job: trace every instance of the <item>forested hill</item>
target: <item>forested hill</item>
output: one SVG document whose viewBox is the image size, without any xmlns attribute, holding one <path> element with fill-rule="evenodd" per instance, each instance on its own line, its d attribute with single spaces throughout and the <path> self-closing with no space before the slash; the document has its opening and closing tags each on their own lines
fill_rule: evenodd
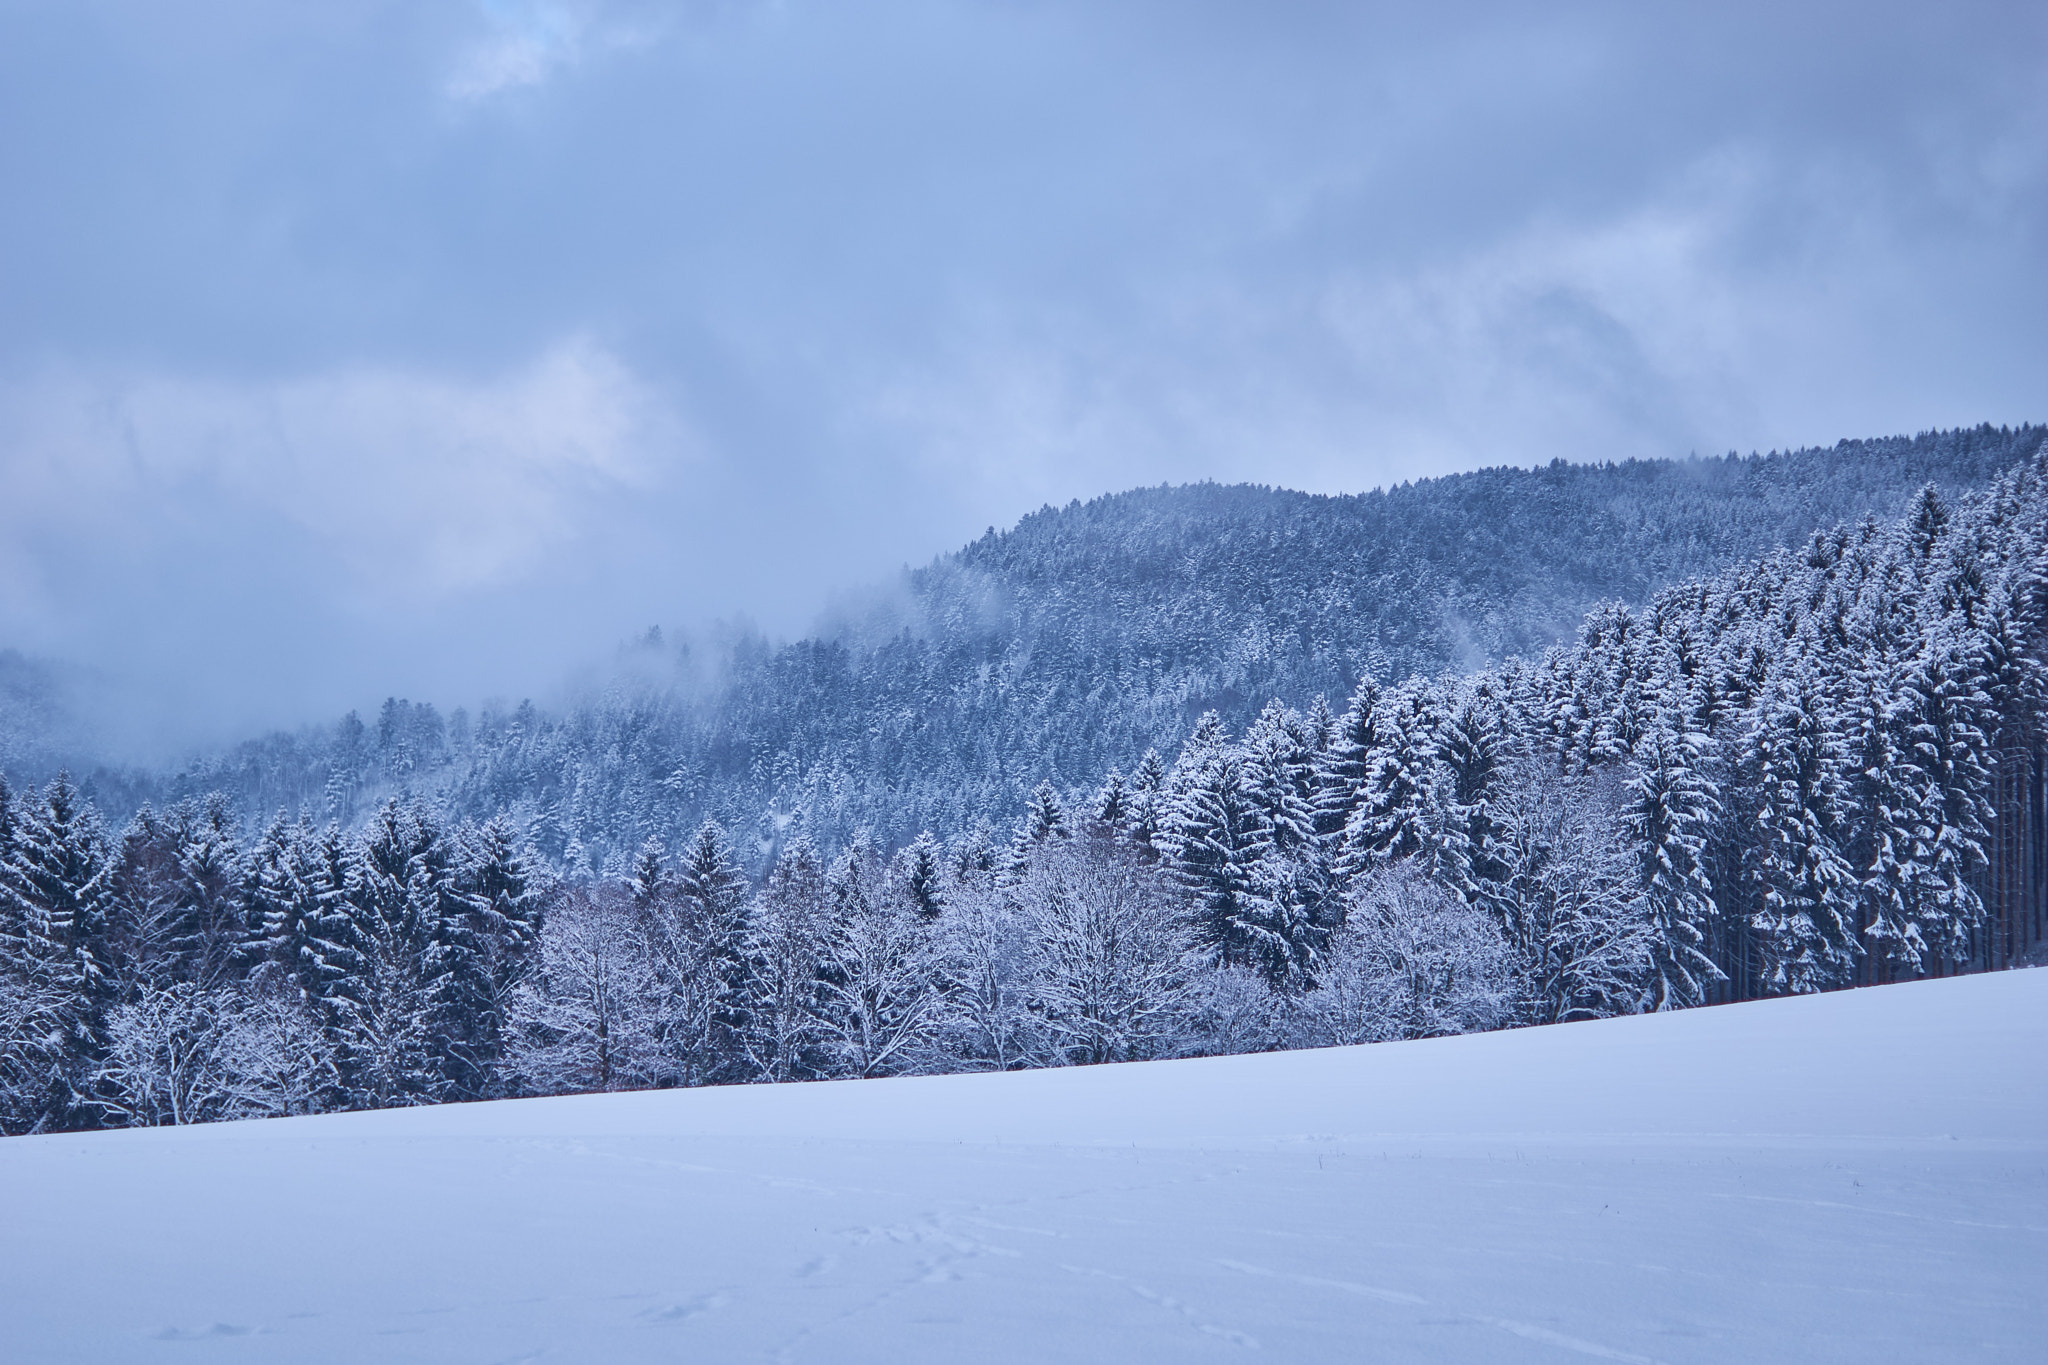
<svg viewBox="0 0 2048 1365">
<path fill-rule="evenodd" d="M 355 822 L 383 792 L 412 790 L 460 816 L 508 812 L 563 865 L 619 870 L 649 834 L 675 843 L 707 815 L 770 840 L 799 826 L 830 848 L 864 825 L 885 845 L 1012 815 L 1039 780 L 1073 789 L 1155 747 L 1169 752 L 1205 710 L 1238 728 L 1271 696 L 1302 706 L 1318 693 L 1340 703 L 1362 674 L 1391 679 L 1536 652 L 1573 634 L 1586 609 L 1603 598 L 1643 602 L 1657 589 L 1868 515 L 1890 518 L 1927 482 L 1952 495 L 1979 487 L 2040 448 L 2048 429 L 1980 427 L 1759 456 L 1490 469 L 1353 496 L 1315 496 L 1255 486 L 1159 487 L 1043 510 L 904 577 L 897 592 L 813 638 L 782 647 L 747 639 L 710 658 L 681 644 L 644 647 L 636 681 L 555 715 L 530 706 L 473 716 L 393 700 L 375 717 L 245 744 L 172 775 L 97 772 L 86 785 L 111 812 L 219 788 L 252 817 L 284 807 Z M 714 683 L 665 685 L 668 666 Z"/>
</svg>

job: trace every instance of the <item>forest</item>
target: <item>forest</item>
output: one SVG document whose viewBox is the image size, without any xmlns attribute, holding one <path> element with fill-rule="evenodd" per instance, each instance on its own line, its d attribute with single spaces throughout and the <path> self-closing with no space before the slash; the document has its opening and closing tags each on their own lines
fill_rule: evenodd
<svg viewBox="0 0 2048 1365">
<path fill-rule="evenodd" d="M 1670 1009 L 2012 966 L 2039 958 L 2048 886 L 2048 458 L 2029 428 L 1995 441 L 2001 472 L 1959 496 L 1927 480 L 1887 517 L 1869 512 L 1584 615 L 1574 641 L 1483 665 L 1398 673 L 1361 666 L 1338 695 L 1206 707 L 1161 743 L 1074 781 L 1042 776 L 994 822 L 975 803 L 1044 759 L 1013 753 L 1004 777 L 955 800 L 950 824 L 912 813 L 839 831 L 773 786 L 766 808 L 634 824 L 630 853 L 593 858 L 577 824 L 550 833 L 518 783 L 497 801 L 484 759 L 448 783 L 372 787 L 347 766 L 330 767 L 318 800 L 254 823 L 244 795 L 226 789 L 143 803 L 116 828 L 68 776 L 0 792 L 0 1124 L 9 1132 L 166 1123 L 576 1091 L 1056 1066 L 1407 1038 Z M 426 768 L 419 707 L 381 716 L 379 752 Z M 531 735 L 545 727 L 525 708 L 491 723 Z M 877 777 L 853 808 L 871 810 L 890 789 Z M 1106 677 L 1091 695 L 1112 711 L 1121 693 Z M 334 747 L 370 745 L 359 721 Z"/>
<path fill-rule="evenodd" d="M 511 818 L 551 865 L 624 877 L 647 837 L 677 846 L 708 818 L 728 829 L 751 876 L 759 878 L 794 831 L 833 851 L 862 832 L 893 850 L 927 829 L 948 840 L 983 819 L 1005 824 L 1042 780 L 1069 794 L 1092 788 L 1111 765 L 1129 770 L 1149 747 L 1169 754 L 1208 710 L 1240 732 L 1272 697 L 1305 711 L 1320 694 L 1339 707 L 1363 675 L 1386 681 L 1475 669 L 1570 641 L 1585 613 L 1602 601 L 1647 602 L 1656 592 L 1872 514 L 1889 521 L 1929 482 L 1951 500 L 1980 489 L 2039 449 L 2048 430 L 2028 426 L 1935 432 L 1754 457 L 1486 469 L 1344 498 L 1220 485 L 1143 489 L 1039 512 L 846 605 L 808 638 L 777 646 L 748 631 L 653 633 L 621 649 L 608 682 L 559 698 L 450 707 L 393 697 L 327 724 L 202 753 L 169 769 L 140 769 L 95 759 L 84 745 L 6 748 L 10 735 L 65 735 L 63 700 L 0 654 L 0 769 L 38 786 L 66 767 L 110 820 L 222 791 L 250 823 L 284 809 L 357 830 L 389 796 L 418 797 L 450 821 Z"/>
</svg>

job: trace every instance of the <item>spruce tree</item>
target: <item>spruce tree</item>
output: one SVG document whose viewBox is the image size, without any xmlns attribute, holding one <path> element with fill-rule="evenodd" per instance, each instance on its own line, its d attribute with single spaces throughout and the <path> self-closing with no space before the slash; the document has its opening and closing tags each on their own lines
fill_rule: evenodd
<svg viewBox="0 0 2048 1365">
<path fill-rule="evenodd" d="M 1162 839 L 1172 871 L 1197 904 L 1196 916 L 1204 945 L 1225 966 L 1252 966 L 1271 953 L 1288 956 L 1283 946 L 1267 943 L 1268 917 L 1258 905 L 1257 868 L 1271 847 L 1271 833 L 1255 801 L 1243 752 L 1206 726 L 1199 726 L 1175 767 L 1171 799 Z"/>
<path fill-rule="evenodd" d="M 685 1084 L 731 1079 L 741 1055 L 740 1032 L 745 1022 L 747 880 L 722 825 L 707 820 L 693 836 L 678 866 L 675 883 L 679 914 L 689 946 L 687 991 L 684 1000 Z"/>
<path fill-rule="evenodd" d="M 1436 723 L 1432 701 L 1420 684 L 1410 684 L 1390 697 L 1381 724 L 1382 739 L 1375 751 L 1371 768 L 1345 829 L 1339 870 L 1351 876 L 1409 858 L 1434 854 L 1439 841 L 1443 781 L 1434 738 Z"/>
<path fill-rule="evenodd" d="M 749 910 L 745 938 L 746 973 L 739 1043 L 752 1079 L 786 1082 L 816 1075 L 821 1061 L 815 1015 L 823 924 L 829 909 L 825 873 L 808 838 L 800 834 L 785 846 Z"/>
<path fill-rule="evenodd" d="M 1954 967 L 1968 961 L 1984 908 L 1973 879 L 1984 865 L 1992 762 L 1986 735 L 1989 701 L 1976 653 L 1951 627 L 1935 631 L 1907 676 L 1912 709 L 1908 735 L 1916 765 L 1924 776 L 1914 871 L 1913 909 L 1922 937 L 1936 961 Z"/>
<path fill-rule="evenodd" d="M 112 898 L 113 854 L 97 814 L 65 774 L 58 776 L 37 797 L 22 799 L 15 808 L 7 858 L 0 866 L 0 974 L 4 974 L 9 1036 L 0 1084 L 6 1090 L 8 1112 L 0 1117 L 15 1132 L 90 1125 L 98 1119 L 91 1075 L 105 1045 L 106 1016 L 119 988 L 109 957 L 109 914 Z"/>
<path fill-rule="evenodd" d="M 1334 846 L 1340 843 L 1351 814 L 1364 792 L 1380 743 L 1377 715 L 1381 691 L 1370 676 L 1361 679 L 1344 713 L 1336 720 L 1330 741 L 1319 756 L 1316 767 L 1315 829 L 1317 837 Z"/>
<path fill-rule="evenodd" d="M 1714 909 L 1712 880 L 1707 868 L 1706 849 L 1719 808 L 1716 787 L 1701 773 L 1705 737 L 1684 730 L 1679 715 L 1666 711 L 1637 741 L 1625 790 L 1622 823 L 1638 860 L 1640 885 L 1651 932 L 1652 977 L 1648 1007 L 1657 1011 L 1703 1004 L 1707 986 L 1723 977 L 1706 953 L 1706 930 Z"/>
<path fill-rule="evenodd" d="M 904 895 L 914 913 L 926 921 L 936 920 L 945 908 L 945 891 L 943 883 L 943 851 L 929 830 L 924 830 L 901 854 L 901 883 Z"/>
<path fill-rule="evenodd" d="M 1776 992 L 1807 993 L 1851 984 L 1859 947 L 1856 939 L 1855 874 L 1842 851 L 1842 746 L 1825 693 L 1811 675 L 1801 670 L 1775 688 L 1767 699 L 1752 741 L 1760 800 L 1751 874 L 1762 894 L 1755 922 L 1765 954 L 1764 983 Z"/>
</svg>

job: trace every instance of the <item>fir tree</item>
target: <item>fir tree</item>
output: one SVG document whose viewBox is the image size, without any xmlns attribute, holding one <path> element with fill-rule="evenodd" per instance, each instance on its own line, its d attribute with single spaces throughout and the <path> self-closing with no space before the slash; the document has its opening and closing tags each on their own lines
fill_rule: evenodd
<svg viewBox="0 0 2048 1365">
<path fill-rule="evenodd" d="M 1290 957 L 1284 946 L 1267 943 L 1268 917 L 1256 903 L 1258 865 L 1270 847 L 1272 837 L 1253 797 L 1243 754 L 1206 723 L 1197 727 L 1175 768 L 1163 840 L 1171 868 L 1194 901 L 1203 944 L 1225 965 L 1250 966 L 1271 952 Z"/>
<path fill-rule="evenodd" d="M 1348 876 L 1406 859 L 1435 853 L 1438 841 L 1442 783 L 1434 740 L 1434 719 L 1430 700 L 1421 686 L 1412 684 L 1389 697 L 1379 726 L 1384 737 L 1375 750 L 1371 769 L 1348 821 L 1338 867 Z"/>
<path fill-rule="evenodd" d="M 943 850 L 927 829 L 902 851 L 900 880 L 905 898 L 915 914 L 927 921 L 936 920 L 944 911 L 946 900 L 943 878 Z"/>
<path fill-rule="evenodd" d="M 1908 676 L 1912 710 L 1908 735 L 1915 763 L 1924 777 L 1921 807 L 1917 814 L 1912 904 L 1921 935 L 1936 960 L 1952 966 L 1967 960 L 1984 908 L 1972 879 L 1983 866 L 1991 774 L 1985 729 L 1989 708 L 1982 669 L 1965 643 L 1944 630 L 1929 641 Z"/>
<path fill-rule="evenodd" d="M 0 967 L 8 1006 L 7 1054 L 0 1077 L 10 1112 L 0 1116 L 11 1132 L 89 1125 L 96 1117 L 91 1075 L 105 1045 L 106 1016 L 118 987 L 108 956 L 109 909 L 112 898 L 112 854 L 98 816 L 66 775 L 59 775 L 37 798 L 21 800 L 14 810 L 8 859 L 0 867 Z"/>
<path fill-rule="evenodd" d="M 1652 971 L 1650 1010 L 1665 1010 L 1703 1004 L 1707 986 L 1723 976 L 1705 952 L 1707 926 L 1714 909 L 1713 884 L 1706 865 L 1706 848 L 1719 807 L 1716 788 L 1701 772 L 1705 737 L 1682 730 L 1668 712 L 1637 741 L 1625 790 L 1622 825 L 1634 847 L 1651 935 Z"/>
<path fill-rule="evenodd" d="M 1857 954 L 1853 872 L 1842 852 L 1842 745 L 1832 724 L 1827 699 L 1814 679 L 1799 673 L 1777 688 L 1766 704 L 1752 743 L 1760 806 L 1752 875 L 1763 897 L 1754 922 L 1766 951 L 1764 983 L 1777 992 L 1808 993 L 1850 984 Z"/>
<path fill-rule="evenodd" d="M 1379 688 L 1371 677 L 1362 677 L 1343 715 L 1336 721 L 1332 738 L 1318 759 L 1316 770 L 1315 832 L 1319 838 L 1333 845 L 1340 843 L 1351 814 L 1364 793 L 1380 744 L 1378 724 Z"/>
<path fill-rule="evenodd" d="M 821 1063 L 815 1017 L 821 929 L 828 902 L 824 871 L 808 839 L 800 835 L 786 845 L 749 911 L 745 940 L 747 970 L 743 1020 L 739 1038 L 745 1060 L 756 1080 L 785 1081 L 813 1076 Z"/>
</svg>

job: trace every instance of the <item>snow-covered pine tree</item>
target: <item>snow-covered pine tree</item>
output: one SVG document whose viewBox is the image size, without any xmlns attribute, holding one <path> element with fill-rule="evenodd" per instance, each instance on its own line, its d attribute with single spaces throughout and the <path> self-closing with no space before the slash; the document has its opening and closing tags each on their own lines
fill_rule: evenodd
<svg viewBox="0 0 2048 1365">
<path fill-rule="evenodd" d="M 1249 794 L 1259 808 L 1274 854 L 1293 859 L 1315 843 L 1316 735 L 1305 719 L 1275 698 L 1247 730 L 1241 745 Z"/>
<path fill-rule="evenodd" d="M 1167 804 L 1165 790 L 1169 777 L 1167 766 L 1155 749 L 1147 748 L 1128 781 L 1129 813 L 1125 828 L 1133 845 L 1143 857 L 1156 860 L 1159 854 L 1158 842 L 1162 833 Z"/>
<path fill-rule="evenodd" d="M 2003 537 L 2016 542 L 2003 550 L 2006 564 L 1989 591 L 1978 635 L 1983 645 L 1979 655 L 1990 705 L 1985 722 L 1992 771 L 1989 814 L 1992 837 L 1985 846 L 1989 864 L 1981 878 L 1985 888 L 1987 965 L 2003 966 L 2017 959 L 2040 928 L 2029 895 L 2037 878 L 2028 876 L 2030 798 L 2036 771 L 2048 771 L 2048 754 L 2041 753 L 2043 732 L 2048 730 L 2048 612 L 2048 558 L 2032 552 L 2018 526 L 2029 514 L 2016 505 L 1999 519 Z"/>
<path fill-rule="evenodd" d="M 929 830 L 925 830 L 899 853 L 898 881 L 904 897 L 915 914 L 925 921 L 934 921 L 943 913 L 946 903 L 944 880 L 944 851 Z M 1098 821 L 1102 814 L 1098 807 Z"/>
<path fill-rule="evenodd" d="M 1112 767 L 1091 802 L 1089 808 L 1089 820 L 1094 832 L 1114 837 L 1122 834 L 1132 815 L 1131 797 L 1120 768 Z"/>
<path fill-rule="evenodd" d="M 1846 850 L 1857 873 L 1861 907 L 1859 918 L 1873 984 L 1921 972 L 1929 949 L 1921 934 L 1913 904 L 1921 811 L 1925 804 L 1925 775 L 1918 769 L 1908 736 L 1910 703 L 1893 681 L 1894 665 L 1880 657 L 1857 672 L 1847 705 L 1849 830 Z"/>
<path fill-rule="evenodd" d="M 1037 850 L 1046 844 L 1060 842 L 1071 836 L 1072 831 L 1063 801 L 1049 781 L 1041 781 L 1029 796 L 1024 815 L 1014 830 L 1009 848 L 1001 870 L 1001 880 L 1006 884 L 1022 874 Z"/>
<path fill-rule="evenodd" d="M 824 870 L 807 837 L 799 835 L 787 843 L 749 909 L 745 941 L 747 968 L 740 1044 L 752 1078 L 765 1081 L 788 1081 L 816 1075 L 820 1060 L 815 1013 L 822 919 L 830 912 Z"/>
<path fill-rule="evenodd" d="M 1334 849 L 1341 844 L 1343 833 L 1354 809 L 1365 790 L 1380 743 L 1378 716 L 1380 689 L 1371 676 L 1362 677 L 1343 714 L 1335 721 L 1330 740 L 1316 763 L 1315 831 L 1318 837 Z"/>
<path fill-rule="evenodd" d="M 176 826 L 145 801 L 122 834 L 114 854 L 109 915 L 110 964 L 121 982 L 117 994 L 131 1000 L 143 991 L 163 986 L 176 978 L 174 943 L 185 913 L 186 883 L 179 856 L 182 839 Z"/>
<path fill-rule="evenodd" d="M 1254 966 L 1272 957 L 1284 963 L 1293 956 L 1290 944 L 1268 941 L 1273 931 L 1257 885 L 1259 866 L 1271 847 L 1271 834 L 1253 794 L 1245 755 L 1228 741 L 1213 713 L 1202 718 L 1176 763 L 1169 788 L 1170 802 L 1161 839 L 1170 869 L 1194 901 L 1202 945 L 1224 966 Z"/>
<path fill-rule="evenodd" d="M 628 881 L 635 903 L 644 908 L 662 896 L 668 888 L 668 878 L 665 847 L 659 837 L 650 835 L 644 840 L 635 856 L 632 871 Z"/>
<path fill-rule="evenodd" d="M 424 810 L 391 798 L 379 809 L 353 852 L 345 909 L 348 922 L 344 943 L 360 965 L 349 995 L 334 997 L 343 1074 L 357 1106 L 374 1107 L 427 1103 L 482 1091 L 484 1080 L 474 1046 L 475 1010 L 487 992 L 482 956 L 468 927 L 453 858 L 439 828 Z"/>
<path fill-rule="evenodd" d="M 1444 780 L 1440 790 L 1442 806 L 1437 837 L 1426 858 L 1428 869 L 1438 882 L 1471 906 L 1491 910 L 1505 875 L 1499 826 L 1492 807 L 1502 766 L 1512 755 L 1513 741 L 1503 709 L 1484 678 L 1468 683 L 1452 705 L 1448 706 L 1432 740 L 1438 767 Z"/>
<path fill-rule="evenodd" d="M 677 871 L 676 888 L 684 923 L 690 926 L 691 966 L 684 1018 L 688 1055 L 693 1059 L 684 1078 L 685 1085 L 733 1078 L 740 1060 L 739 1031 L 744 1022 L 748 883 L 734 848 L 723 827 L 716 821 L 705 821 L 690 839 Z"/>
<path fill-rule="evenodd" d="M 1438 841 L 1443 780 L 1434 743 L 1437 724 L 1435 700 L 1422 682 L 1413 681 L 1388 692 L 1378 726 L 1380 739 L 1364 786 L 1347 822 L 1337 868 L 1347 877 L 1433 851 Z"/>
<path fill-rule="evenodd" d="M 1682 714 L 1666 711 L 1651 722 L 1637 741 L 1629 767 L 1621 819 L 1638 861 L 1640 882 L 1651 933 L 1652 977 L 1647 1008 L 1658 1011 L 1703 1004 L 1708 986 L 1723 976 L 1705 952 L 1707 927 L 1714 910 L 1713 885 L 1706 864 L 1706 848 L 1719 807 L 1715 785 L 1702 774 L 1706 737 L 1685 730 Z"/>
<path fill-rule="evenodd" d="M 112 898 L 112 851 L 96 812 L 66 775 L 58 775 L 39 796 L 22 798 L 15 806 L 8 858 L 0 866 L 0 970 L 8 1036 L 0 1081 L 8 1111 L 0 1119 L 12 1133 L 91 1125 L 97 1118 L 91 1077 L 105 1045 L 106 1017 L 119 984 L 108 959 L 109 910 Z"/>
<path fill-rule="evenodd" d="M 444 912 L 456 918 L 442 933 L 461 955 L 453 1007 L 465 1017 L 472 1082 L 480 1094 L 500 1094 L 499 1069 L 504 1050 L 504 1031 L 511 994 L 532 967 L 543 925 L 543 897 L 537 892 L 534 862 L 510 819 L 500 814 L 480 825 L 463 827 L 455 838 L 457 900 L 443 902 Z"/>
<path fill-rule="evenodd" d="M 1765 957 L 1762 982 L 1773 992 L 1805 993 L 1831 989 L 1852 983 L 1860 947 L 1856 935 L 1855 873 L 1843 853 L 1843 747 L 1829 698 L 1803 658 L 1796 657 L 1791 672 L 1766 696 L 1751 742 L 1759 802 L 1750 873 L 1762 896 L 1754 922 Z"/>
<path fill-rule="evenodd" d="M 1276 701 L 1269 705 L 1247 733 L 1242 747 L 1246 788 L 1263 832 L 1264 847 L 1251 872 L 1251 899 L 1242 912 L 1244 937 L 1254 945 L 1254 963 L 1276 989 L 1309 983 L 1330 931 L 1342 917 L 1327 847 L 1316 835 L 1315 801 L 1318 794 L 1318 760 L 1327 745 L 1329 718 L 1312 723 Z"/>
<path fill-rule="evenodd" d="M 181 911 L 170 947 L 176 957 L 176 976 L 208 989 L 230 982 L 246 970 L 249 960 L 244 948 L 248 937 L 237 834 L 237 819 L 224 794 L 215 790 L 198 803 L 188 803 L 176 822 L 180 838 L 177 856 L 183 884 Z"/>
<path fill-rule="evenodd" d="M 1984 865 L 1993 760 L 1985 731 L 1992 720 L 1977 640 L 1946 620 L 1935 627 L 1906 675 L 1912 710 L 1908 735 L 1915 763 L 1924 777 L 1913 868 L 1913 913 L 1933 960 L 1952 969 L 1971 959 L 1984 908 L 1974 880 Z"/>
<path fill-rule="evenodd" d="M 1071 832 L 1064 804 L 1050 781 L 1041 781 L 1032 792 L 1020 830 L 1021 838 L 1034 846 L 1050 840 L 1067 838 Z"/>
</svg>

